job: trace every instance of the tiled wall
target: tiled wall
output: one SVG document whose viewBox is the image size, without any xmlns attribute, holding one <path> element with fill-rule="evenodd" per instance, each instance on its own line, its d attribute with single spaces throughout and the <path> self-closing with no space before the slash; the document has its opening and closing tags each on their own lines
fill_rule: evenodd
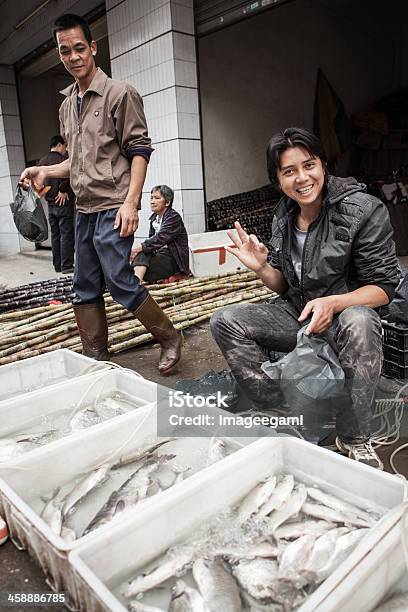
<svg viewBox="0 0 408 612">
<path fill-rule="evenodd" d="M 9 204 L 13 199 L 19 176 L 25 165 L 24 153 L 14 74 L 12 67 L 0 65 L 0 254 L 13 253 L 19 252 L 21 248 L 26 248 L 27 242 L 20 240 L 18 233 L 14 224 Z M 27 248 L 33 248 L 32 244 Z"/>
<path fill-rule="evenodd" d="M 146 115 L 154 149 L 149 166 L 142 202 L 142 211 L 140 215 L 140 225 L 136 238 L 141 239 L 147 236 L 150 211 L 150 189 L 157 184 L 167 184 L 175 190 L 174 208 L 182 214 L 189 234 L 204 231 L 205 225 L 202 164 L 193 13 L 193 0 L 123 0 L 108 0 L 106 2 L 112 77 L 126 81 L 136 88 L 143 97 Z"/>
</svg>

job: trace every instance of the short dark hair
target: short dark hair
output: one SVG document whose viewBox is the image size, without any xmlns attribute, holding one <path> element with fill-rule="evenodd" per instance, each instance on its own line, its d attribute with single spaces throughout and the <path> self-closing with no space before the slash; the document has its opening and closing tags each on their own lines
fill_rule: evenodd
<svg viewBox="0 0 408 612">
<path fill-rule="evenodd" d="M 50 148 L 52 148 L 58 145 L 59 144 L 65 144 L 65 142 L 64 138 L 60 135 L 54 135 L 50 140 Z"/>
<path fill-rule="evenodd" d="M 57 19 L 54 23 L 52 30 L 52 35 L 55 42 L 58 47 L 57 33 L 65 30 L 73 28 L 78 26 L 81 28 L 86 40 L 89 44 L 93 41 L 91 31 L 87 22 L 81 17 L 75 14 L 64 14 Z"/>
<path fill-rule="evenodd" d="M 166 185 L 159 185 L 152 188 L 151 193 L 158 191 L 170 206 L 172 206 L 174 198 L 174 192 L 171 188 Z"/>
<path fill-rule="evenodd" d="M 321 141 L 311 132 L 303 128 L 294 127 L 290 127 L 274 135 L 269 142 L 267 149 L 267 168 L 269 178 L 272 184 L 277 182 L 277 171 L 281 168 L 280 161 L 281 156 L 288 148 L 301 147 L 305 149 L 314 157 L 318 157 L 322 163 L 325 170 L 327 159 Z"/>
</svg>

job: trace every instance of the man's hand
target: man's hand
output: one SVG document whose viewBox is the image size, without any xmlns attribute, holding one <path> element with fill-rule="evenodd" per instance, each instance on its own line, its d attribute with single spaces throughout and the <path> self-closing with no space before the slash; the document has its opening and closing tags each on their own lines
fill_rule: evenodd
<svg viewBox="0 0 408 612">
<path fill-rule="evenodd" d="M 234 244 L 236 248 L 226 246 L 225 250 L 234 255 L 249 269 L 257 273 L 267 262 L 268 250 L 266 246 L 260 242 L 255 235 L 248 235 L 241 226 L 239 222 L 235 222 L 235 226 L 238 236 L 237 238 L 231 230 L 227 230 L 227 234 Z"/>
<path fill-rule="evenodd" d="M 118 229 L 120 226 L 120 237 L 126 237 L 132 234 L 134 234 L 137 229 L 139 224 L 139 220 L 138 211 L 135 203 L 127 202 L 126 200 L 118 210 L 115 218 L 114 229 Z"/>
<path fill-rule="evenodd" d="M 55 199 L 56 204 L 57 204 L 60 206 L 64 206 L 66 202 L 67 202 L 69 198 L 68 193 L 62 192 L 59 191 Z"/>
<path fill-rule="evenodd" d="M 312 317 L 310 322 L 305 331 L 306 336 L 312 333 L 322 333 L 330 327 L 335 313 L 335 304 L 336 296 L 326 296 L 328 297 L 319 298 L 309 301 L 302 311 L 298 319 L 299 322 L 303 322 L 310 317 L 312 312 Z"/>
<path fill-rule="evenodd" d="M 24 190 L 28 189 L 30 185 L 35 183 L 35 187 L 37 191 L 43 189 L 47 178 L 46 167 L 42 166 L 27 167 L 22 173 L 20 177 L 19 183 Z"/>
<path fill-rule="evenodd" d="M 131 250 L 130 263 L 132 263 L 132 262 L 137 255 L 143 251 L 142 246 L 140 245 L 134 245 Z"/>
</svg>

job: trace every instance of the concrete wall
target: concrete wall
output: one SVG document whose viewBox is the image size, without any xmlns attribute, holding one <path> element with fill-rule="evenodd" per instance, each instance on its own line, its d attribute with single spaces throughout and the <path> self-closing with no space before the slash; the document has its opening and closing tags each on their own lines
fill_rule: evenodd
<svg viewBox="0 0 408 612">
<path fill-rule="evenodd" d="M 365 14 L 365 20 L 354 18 L 352 9 L 342 16 L 332 11 L 327 3 L 321 3 L 317 0 L 298 0 L 200 39 L 198 49 L 206 190 L 207 200 L 255 188 L 267 182 L 265 152 L 268 140 L 273 133 L 290 125 L 313 127 L 313 108 L 317 68 L 321 68 L 342 100 L 348 113 L 354 112 L 393 90 L 396 81 L 393 42 L 391 37 L 379 36 L 371 26 L 369 10 Z"/>
</svg>

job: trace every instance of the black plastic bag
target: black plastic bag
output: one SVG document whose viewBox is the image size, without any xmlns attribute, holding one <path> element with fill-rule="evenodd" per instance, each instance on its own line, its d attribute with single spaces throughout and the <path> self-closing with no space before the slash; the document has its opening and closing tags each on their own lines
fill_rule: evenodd
<svg viewBox="0 0 408 612">
<path fill-rule="evenodd" d="M 199 395 L 204 397 L 217 395 L 218 390 L 224 397 L 224 401 L 228 406 L 227 410 L 231 410 L 237 403 L 239 399 L 239 392 L 238 385 L 231 371 L 225 370 L 218 372 L 211 370 L 200 379 L 190 379 L 180 380 L 176 382 L 176 390 L 182 391 L 185 394 L 189 393 L 193 396 Z"/>
<path fill-rule="evenodd" d="M 297 334 L 297 344 L 295 349 L 274 363 L 266 362 L 262 365 L 262 370 L 272 379 L 280 381 L 282 390 L 285 395 L 285 389 L 293 387 L 308 399 L 321 399 L 338 395 L 343 388 L 345 376 L 337 357 L 334 351 L 323 334 L 314 334 L 308 335 L 304 333 L 307 326 L 303 326 Z"/>
<path fill-rule="evenodd" d="M 26 192 L 19 184 L 16 189 L 15 200 L 10 205 L 15 224 L 19 233 L 27 240 L 33 242 L 42 242 L 48 239 L 48 225 L 41 201 L 31 185 Z"/>
</svg>

